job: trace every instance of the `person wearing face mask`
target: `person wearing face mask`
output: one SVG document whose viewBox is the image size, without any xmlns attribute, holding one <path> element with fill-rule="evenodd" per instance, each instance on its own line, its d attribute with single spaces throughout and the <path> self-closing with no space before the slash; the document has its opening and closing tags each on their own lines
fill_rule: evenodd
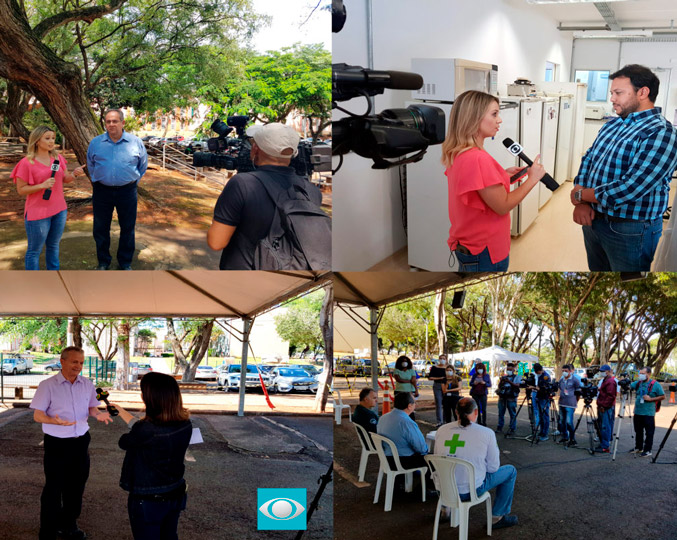
<svg viewBox="0 0 677 540">
<path fill-rule="evenodd" d="M 492 509 L 493 530 L 518 525 L 518 516 L 510 515 L 516 478 L 516 468 L 512 465 L 500 466 L 500 455 L 495 434 L 488 428 L 478 425 L 479 410 L 475 401 L 471 398 L 462 398 L 457 405 L 458 422 L 446 424 L 438 429 L 436 433 L 434 455 L 457 457 L 473 464 L 475 473 L 475 485 L 470 487 L 468 475 L 465 467 L 457 467 L 454 473 L 461 501 L 470 501 L 470 489 L 475 489 L 478 497 L 491 489 L 496 489 Z"/>
<path fill-rule="evenodd" d="M 526 390 L 532 392 L 533 417 L 534 425 L 539 426 L 539 441 L 548 441 L 550 415 L 549 410 L 550 406 L 549 391 L 551 384 L 551 378 L 544 370 L 540 363 L 535 363 L 533 367 L 535 376 L 536 386 L 529 386 Z"/>
<path fill-rule="evenodd" d="M 597 400 L 598 412 L 598 419 L 600 430 L 600 445 L 594 449 L 597 452 L 610 453 L 610 443 L 613 432 L 615 409 L 615 404 L 617 392 L 617 383 L 610 366 L 607 364 L 601 366 L 600 371 L 604 376 L 599 385 L 599 391 Z"/>
<path fill-rule="evenodd" d="M 491 379 L 486 370 L 484 365 L 480 359 L 476 359 L 475 372 L 471 377 L 470 382 L 470 395 L 477 402 L 479 411 L 479 424 L 486 427 L 486 411 L 488 390 L 491 386 Z"/>
<path fill-rule="evenodd" d="M 215 205 L 213 220 L 207 234 L 207 243 L 212 250 L 222 250 L 219 268 L 223 270 L 274 270 L 279 268 L 264 268 L 254 255 L 264 245 L 278 209 L 269 192 L 282 194 L 291 189 L 304 193 L 308 208 L 316 206 L 318 211 L 323 198 L 320 190 L 305 178 L 298 176 L 290 165 L 292 158 L 297 155 L 300 137 L 293 127 L 278 123 L 271 123 L 263 126 L 251 126 L 246 133 L 252 137 L 250 157 L 257 170 L 250 172 L 239 172 L 227 182 Z M 330 251 L 331 239 L 330 233 L 323 243 Z M 322 268 L 311 268 L 318 271 Z"/>
<path fill-rule="evenodd" d="M 456 420 L 456 406 L 460 398 L 460 392 L 462 388 L 462 378 L 456 374 L 455 368 L 451 365 L 446 365 L 446 377 L 444 386 L 443 409 L 445 423 L 451 422 L 452 414 Z"/>
<path fill-rule="evenodd" d="M 650 368 L 641 368 L 639 375 L 639 380 L 631 384 L 631 388 L 636 391 L 636 398 L 633 421 L 635 433 L 635 448 L 629 452 L 638 454 L 642 457 L 647 457 L 652 455 L 652 447 L 655 428 L 655 415 L 659 406 L 661 401 L 666 398 L 664 392 L 661 386 L 657 381 L 650 378 L 651 371 Z"/>
<path fill-rule="evenodd" d="M 417 386 L 416 374 L 411 359 L 404 355 L 402 355 L 396 360 L 395 367 L 393 371 L 393 377 L 395 381 L 394 397 L 401 393 L 410 393 L 414 397 L 418 397 L 419 394 Z M 415 416 L 412 410 L 411 418 L 415 420 Z"/>
<path fill-rule="evenodd" d="M 561 434 L 561 438 L 557 443 L 571 446 L 577 445 L 575 438 L 573 417 L 579 397 L 580 387 L 580 381 L 573 375 L 574 369 L 573 364 L 565 364 L 562 369 L 562 375 L 559 386 L 559 411 L 560 423 L 559 430 Z"/>
<path fill-rule="evenodd" d="M 520 390 L 521 378 L 517 373 L 516 367 L 514 363 L 508 362 L 506 366 L 506 374 L 500 378 L 498 392 L 499 399 L 498 402 L 498 424 L 496 430 L 497 433 L 502 433 L 504 422 L 504 418 L 506 410 L 510 413 L 510 423 L 508 435 L 513 435 L 516 429 L 517 405 L 517 400 Z"/>
<path fill-rule="evenodd" d="M 438 428 L 443 422 L 443 408 L 444 388 L 446 380 L 446 355 L 443 354 L 439 356 L 437 364 L 431 368 L 428 377 L 429 380 L 433 381 L 433 392 L 436 409 L 436 418 Z"/>
</svg>

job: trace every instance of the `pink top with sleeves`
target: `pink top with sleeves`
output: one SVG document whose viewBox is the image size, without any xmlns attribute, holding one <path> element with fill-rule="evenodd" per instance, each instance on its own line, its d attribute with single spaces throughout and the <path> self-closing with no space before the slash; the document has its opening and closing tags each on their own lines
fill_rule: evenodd
<svg viewBox="0 0 677 540">
<path fill-rule="evenodd" d="M 502 184 L 508 193 L 510 189 L 510 177 L 501 166 L 486 152 L 478 148 L 473 148 L 460 153 L 445 172 L 448 179 L 450 230 L 448 245 L 453 251 L 459 243 L 465 247 L 475 256 L 488 247 L 491 263 L 497 263 L 508 257 L 510 248 L 510 214 L 501 216 L 492 210 L 481 198 L 477 191 L 495 184 Z"/>
<path fill-rule="evenodd" d="M 67 168 L 67 160 L 61 155 L 59 169 L 55 176 L 55 183 L 49 200 L 42 199 L 44 190 L 37 191 L 28 195 L 26 201 L 24 216 L 27 221 L 34 221 L 51 217 L 66 209 L 67 207 L 63 192 L 63 182 Z M 15 183 L 18 177 L 29 185 L 36 185 L 45 182 L 51 175 L 51 165 L 54 160 L 50 158 L 50 166 L 45 165 L 36 160 L 31 164 L 26 156 L 17 163 L 11 175 Z"/>
</svg>

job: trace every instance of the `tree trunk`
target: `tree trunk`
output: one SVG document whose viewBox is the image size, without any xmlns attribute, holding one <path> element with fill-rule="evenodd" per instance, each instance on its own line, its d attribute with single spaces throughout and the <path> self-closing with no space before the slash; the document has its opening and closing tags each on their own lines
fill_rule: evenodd
<svg viewBox="0 0 677 540">
<path fill-rule="evenodd" d="M 50 50 L 31 29 L 21 8 L 15 0 L 0 0 L 0 76 L 15 83 L 21 88 L 31 92 L 45 108 L 64 136 L 69 140 L 80 163 L 85 163 L 88 145 L 91 140 L 100 133 L 91 109 L 83 93 L 80 71 L 76 65 L 63 61 Z"/>
<path fill-rule="evenodd" d="M 114 390 L 126 390 L 128 386 L 127 377 L 129 370 L 130 348 L 129 350 L 130 326 L 131 326 L 128 321 L 124 320 L 119 323 L 117 327 L 117 336 L 118 348 L 121 353 L 121 362 L 118 360 L 116 367 L 116 374 L 114 386 Z"/>
<path fill-rule="evenodd" d="M 73 337 L 73 345 L 81 348 L 83 347 L 82 338 L 82 331 L 81 322 L 79 317 L 74 317 L 69 321 L 70 327 L 70 332 Z"/>
<path fill-rule="evenodd" d="M 320 378 L 318 389 L 315 402 L 315 410 L 325 412 L 329 389 L 332 383 L 333 377 L 333 289 L 333 285 L 328 285 L 325 289 L 325 295 L 320 313 L 320 325 L 323 338 L 325 355 L 324 360 L 324 369 Z"/>
<path fill-rule="evenodd" d="M 23 117 L 28 109 L 28 103 L 30 96 L 19 88 L 14 82 L 7 81 L 7 106 L 5 112 L 11 127 L 11 131 L 17 136 L 22 137 L 27 143 L 29 138 L 30 132 L 23 123 Z"/>
<path fill-rule="evenodd" d="M 198 332 L 197 340 L 193 340 L 195 344 L 190 362 L 185 369 L 183 376 L 182 381 L 187 382 L 191 382 L 195 380 L 196 371 L 199 364 L 200 364 L 208 350 L 214 323 L 214 319 L 206 320 Z"/>
<path fill-rule="evenodd" d="M 435 298 L 435 311 L 434 316 L 437 334 L 438 350 L 440 355 L 443 354 L 447 354 L 446 323 L 446 312 L 445 308 L 446 290 L 437 291 Z"/>
</svg>

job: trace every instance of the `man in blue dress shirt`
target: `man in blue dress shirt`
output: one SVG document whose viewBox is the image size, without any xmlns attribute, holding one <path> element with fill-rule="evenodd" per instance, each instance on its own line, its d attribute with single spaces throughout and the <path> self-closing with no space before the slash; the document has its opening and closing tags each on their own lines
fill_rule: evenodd
<svg viewBox="0 0 677 540">
<path fill-rule="evenodd" d="M 88 148 L 87 163 L 93 186 L 93 235 L 96 243 L 98 264 L 97 270 L 109 270 L 112 259 L 110 253 L 110 228 L 114 208 L 117 212 L 120 232 L 117 256 L 120 270 L 130 270 L 135 248 L 135 226 L 137 210 L 137 183 L 146 171 L 148 162 L 147 152 L 143 143 L 138 137 L 124 130 L 124 114 L 118 109 L 111 109 L 104 115 L 106 132 L 92 140 Z"/>
<path fill-rule="evenodd" d="M 667 207 L 670 181 L 677 165 L 677 131 L 661 114 L 660 108 L 654 107 L 659 87 L 659 80 L 648 68 L 637 65 L 628 65 L 611 75 L 611 101 L 618 116 L 605 124 L 583 159 L 571 193 L 571 201 L 575 206 L 573 220 L 582 227 L 590 271 L 649 271 L 662 231 L 662 216 Z"/>
<path fill-rule="evenodd" d="M 90 462 L 88 448 L 90 440 L 88 420 L 90 416 L 107 424 L 112 421 L 108 412 L 99 411 L 96 391 L 92 382 L 80 374 L 84 364 L 84 352 L 78 347 L 66 347 L 61 354 L 61 372 L 40 382 L 30 406 L 34 411 L 34 420 L 42 425 L 44 436 L 44 462 L 45 484 L 41 497 L 39 540 L 55 540 L 58 534 L 63 538 L 74 540 L 85 540 L 86 534 L 78 528 L 76 521 L 81 513 L 83 492 L 89 475 Z"/>
</svg>

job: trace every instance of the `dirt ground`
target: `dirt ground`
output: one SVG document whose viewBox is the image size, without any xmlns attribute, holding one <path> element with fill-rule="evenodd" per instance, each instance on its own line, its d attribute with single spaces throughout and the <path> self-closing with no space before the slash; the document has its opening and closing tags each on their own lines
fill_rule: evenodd
<svg viewBox="0 0 677 540">
<path fill-rule="evenodd" d="M 193 425 L 200 428 L 205 443 L 190 446 L 185 477 L 189 487 L 187 508 L 179 520 L 179 537 L 183 539 L 293 539 L 296 533 L 292 531 L 256 531 L 257 506 L 256 491 L 258 487 L 283 487 L 306 488 L 309 504 L 318 489 L 318 480 L 331 463 L 332 434 L 331 419 L 265 416 L 238 417 L 215 415 L 193 415 Z M 11 409 L 0 414 L 0 488 L 3 494 L 3 511 L 0 515 L 0 537 L 15 540 L 37 539 L 40 495 L 44 481 L 42 466 L 43 453 L 41 429 L 27 409 Z M 124 452 L 117 447 L 117 440 L 129 428 L 118 420 L 106 426 L 90 419 L 92 439 L 90 447 L 91 471 L 85 492 L 83 510 L 79 524 L 91 540 L 127 540 L 132 538 L 127 515 L 126 494 L 118 484 Z M 333 515 L 333 486 L 330 482 L 304 536 L 309 539 L 331 539 Z"/>
<path fill-rule="evenodd" d="M 163 171 L 151 163 L 139 186 L 136 232 L 136 251 L 132 265 L 134 269 L 145 270 L 190 269 L 218 269 L 220 251 L 214 252 L 206 245 L 206 232 L 212 220 L 214 206 L 223 187 L 215 182 L 203 180 L 196 181 L 191 177 L 172 171 Z M 97 267 L 96 250 L 92 234 L 91 184 L 85 176 L 63 187 L 68 207 L 68 219 L 60 247 L 61 269 L 93 269 Z M 25 198 L 17 194 L 14 184 L 9 177 L 16 162 L 0 161 L 0 261 L 0 270 L 20 270 L 24 268 L 24 256 L 26 248 L 26 235 L 23 220 Z M 114 216 L 111 231 L 111 253 L 113 257 L 112 269 L 118 268 L 115 257 L 119 235 L 118 219 Z M 331 215 L 331 192 L 323 189 L 323 206 Z M 65 153 L 70 171 L 78 166 L 74 154 Z M 45 268 L 44 251 L 41 257 L 41 268 Z"/>
<path fill-rule="evenodd" d="M 518 469 L 512 512 L 519 517 L 519 526 L 492 532 L 492 538 L 538 540 L 614 539 L 619 540 L 674 540 L 677 536 L 677 434 L 674 429 L 656 463 L 627 453 L 634 445 L 630 423 L 626 418 L 622 425 L 615 463 L 609 454 L 590 455 L 587 450 L 566 449 L 550 440 L 534 446 L 523 440 L 498 438 L 502 464 L 512 464 Z M 340 540 L 363 538 L 374 540 L 398 537 L 429 540 L 432 535 L 437 498 L 421 503 L 420 487 L 416 481 L 413 493 L 396 492 L 391 512 L 383 512 L 384 486 L 377 505 L 372 504 L 378 468 L 378 457 L 370 456 L 365 477 L 366 485 L 357 484 L 360 449 L 354 427 L 344 418 L 341 426 L 334 426 L 335 461 L 336 465 L 334 538 Z M 486 538 L 485 506 L 480 504 L 470 510 L 469 539 Z M 676 405 L 666 406 L 659 413 L 653 449 L 655 454 L 677 410 Z M 416 411 L 416 419 L 424 435 L 435 429 L 435 412 L 428 408 Z M 448 520 L 440 524 L 438 539 L 456 540 L 459 529 L 450 529 Z M 525 407 L 518 417 L 518 435 L 527 435 L 530 429 Z M 497 424 L 497 408 L 495 398 L 488 406 L 487 425 L 493 429 Z M 586 429 L 584 420 L 577 433 L 579 442 L 585 441 Z"/>
</svg>

